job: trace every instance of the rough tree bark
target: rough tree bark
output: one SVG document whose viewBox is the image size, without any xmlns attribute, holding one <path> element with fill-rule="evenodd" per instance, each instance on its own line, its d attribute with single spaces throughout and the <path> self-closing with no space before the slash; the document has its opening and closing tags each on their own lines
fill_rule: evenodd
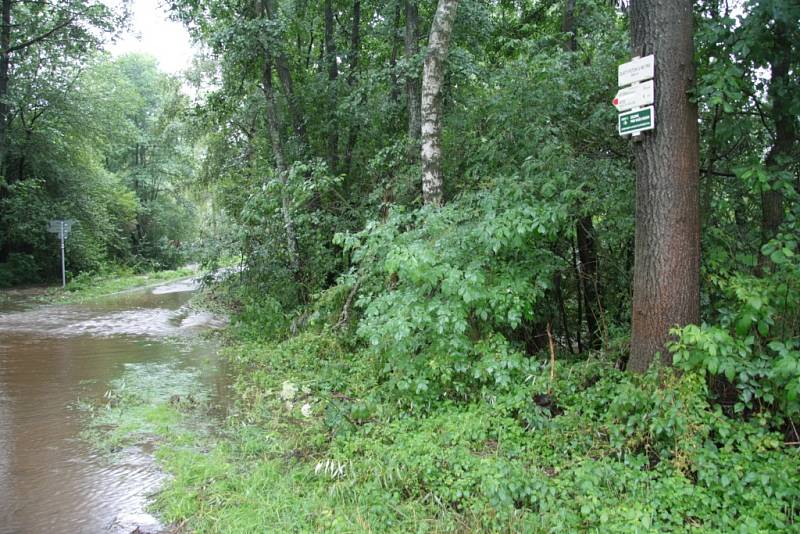
<svg viewBox="0 0 800 534">
<path fill-rule="evenodd" d="M 421 132 L 420 81 L 416 69 L 409 69 L 406 75 L 405 89 L 408 114 L 408 137 L 412 142 L 410 150 L 416 158 Z M 404 53 L 406 62 L 410 63 L 419 52 L 418 11 L 416 0 L 405 0 L 405 12 Z"/>
<path fill-rule="evenodd" d="M 424 64 L 421 102 L 422 124 L 421 128 L 422 140 L 421 158 L 422 162 L 422 186 L 424 203 L 440 207 L 443 203 L 443 184 L 441 162 L 442 96 L 446 59 L 457 8 L 459 0 L 439 0 L 432 24 Z"/>
<path fill-rule="evenodd" d="M 326 59 L 328 66 L 328 73 L 330 97 L 330 105 L 327 143 L 328 163 L 332 174 L 336 174 L 338 166 L 338 128 L 335 111 L 337 103 L 336 90 L 336 81 L 338 77 L 337 52 L 336 47 L 334 20 L 332 5 L 332 0 L 325 0 L 324 7 L 324 39 Z"/>
<path fill-rule="evenodd" d="M 697 322 L 699 318 L 700 217 L 699 208 L 699 148 L 697 107 L 688 98 L 694 83 L 695 72 L 693 64 L 693 17 L 691 0 L 632 0 L 630 10 L 632 46 L 636 55 L 655 54 L 655 131 L 643 134 L 643 140 L 634 146 L 636 169 L 636 216 L 633 288 L 631 352 L 627 368 L 636 372 L 645 372 L 660 352 L 663 363 L 671 364 L 671 356 L 665 347 L 671 327 Z"/>
</svg>

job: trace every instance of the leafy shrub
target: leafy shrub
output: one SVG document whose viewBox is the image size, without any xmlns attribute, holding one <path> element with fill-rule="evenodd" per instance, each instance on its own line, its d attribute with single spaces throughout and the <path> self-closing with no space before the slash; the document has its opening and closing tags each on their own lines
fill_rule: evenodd
<svg viewBox="0 0 800 534">
<path fill-rule="evenodd" d="M 526 184 L 511 178 L 498 180 L 491 189 L 465 195 L 441 209 L 424 209 L 411 213 L 396 213 L 384 224 L 370 224 L 362 233 L 337 237 L 352 253 L 359 270 L 356 274 L 364 283 L 358 305 L 365 311 L 357 332 L 379 356 L 381 374 L 397 396 L 416 403 L 448 397 L 464 398 L 475 389 L 490 385 L 505 388 L 526 376 L 528 361 L 503 335 L 537 319 L 537 305 L 541 302 L 561 261 L 549 250 L 549 244 L 557 239 L 565 224 L 566 211 L 559 202 L 536 199 Z"/>
<path fill-rule="evenodd" d="M 800 411 L 800 342 L 796 337 L 800 306 L 800 270 L 785 259 L 793 256 L 796 244 L 779 248 L 774 241 L 764 247 L 778 263 L 777 271 L 765 277 L 739 275 L 718 282 L 726 297 L 719 309 L 720 321 L 718 325 L 690 325 L 672 331 L 678 338 L 670 347 L 675 365 L 683 369 L 698 369 L 713 376 L 722 378 L 735 387 L 736 399 L 720 399 L 731 403 L 735 413 L 772 413 L 778 423 L 785 417 L 796 418 Z"/>
</svg>

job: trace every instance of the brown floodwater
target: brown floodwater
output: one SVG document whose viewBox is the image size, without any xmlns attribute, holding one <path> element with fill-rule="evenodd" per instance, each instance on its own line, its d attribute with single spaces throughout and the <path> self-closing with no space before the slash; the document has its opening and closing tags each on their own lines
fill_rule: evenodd
<svg viewBox="0 0 800 534">
<path fill-rule="evenodd" d="M 139 527 L 144 531 L 158 531 L 158 523 L 145 512 L 149 496 L 157 489 L 163 477 L 152 461 L 153 444 L 145 441 L 118 452 L 112 459 L 80 436 L 90 416 L 76 405 L 102 405 L 110 384 L 132 376 L 147 377 L 168 396 L 170 384 L 189 381 L 202 389 L 212 405 L 224 405 L 228 389 L 227 375 L 212 342 L 203 341 L 201 333 L 222 323 L 220 319 L 207 313 L 192 311 L 186 304 L 196 285 L 188 280 L 148 289 L 126 292 L 87 304 L 25 307 L 11 302 L 0 307 L 0 534 L 130 532 Z M 125 387 L 137 388 L 136 380 Z"/>
</svg>

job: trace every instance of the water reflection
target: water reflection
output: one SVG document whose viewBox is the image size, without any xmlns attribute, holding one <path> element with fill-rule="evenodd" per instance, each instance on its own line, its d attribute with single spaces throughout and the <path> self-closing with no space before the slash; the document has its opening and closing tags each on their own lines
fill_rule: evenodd
<svg viewBox="0 0 800 534">
<path fill-rule="evenodd" d="M 199 331 L 221 324 L 218 317 L 193 311 L 185 305 L 195 284 L 182 282 L 144 291 L 126 293 L 86 305 L 46 306 L 31 310 L 0 313 L 0 533 L 77 532 L 129 532 L 138 526 L 148 527 L 144 509 L 148 495 L 157 487 L 162 475 L 155 469 L 146 443 L 124 450 L 119 462 L 110 463 L 78 437 L 85 422 L 85 414 L 69 407 L 78 399 L 100 403 L 110 382 L 132 368 L 150 369 L 159 366 L 194 372 L 213 398 L 222 399 L 226 394 L 226 383 L 213 346 L 196 339 Z"/>
</svg>

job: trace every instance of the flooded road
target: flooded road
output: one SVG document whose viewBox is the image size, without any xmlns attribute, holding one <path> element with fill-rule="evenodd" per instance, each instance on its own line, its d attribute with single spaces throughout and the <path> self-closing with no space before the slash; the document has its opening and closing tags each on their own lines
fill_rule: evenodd
<svg viewBox="0 0 800 534">
<path fill-rule="evenodd" d="M 26 310 L 0 307 L 0 534 L 60 532 L 130 532 L 138 526 L 146 527 L 151 518 L 144 513 L 148 495 L 157 488 L 162 476 L 153 464 L 149 442 L 124 449 L 114 463 L 79 436 L 87 423 L 88 414 L 75 408 L 79 401 L 100 406 L 111 382 L 130 374 L 154 377 L 163 376 L 165 381 L 182 374 L 201 384 L 212 403 L 223 404 L 227 393 L 226 376 L 213 344 L 201 340 L 202 332 L 221 323 L 208 313 L 191 311 L 186 305 L 195 283 L 183 281 L 148 289 L 129 292 L 81 305 L 42 306 Z"/>
</svg>

